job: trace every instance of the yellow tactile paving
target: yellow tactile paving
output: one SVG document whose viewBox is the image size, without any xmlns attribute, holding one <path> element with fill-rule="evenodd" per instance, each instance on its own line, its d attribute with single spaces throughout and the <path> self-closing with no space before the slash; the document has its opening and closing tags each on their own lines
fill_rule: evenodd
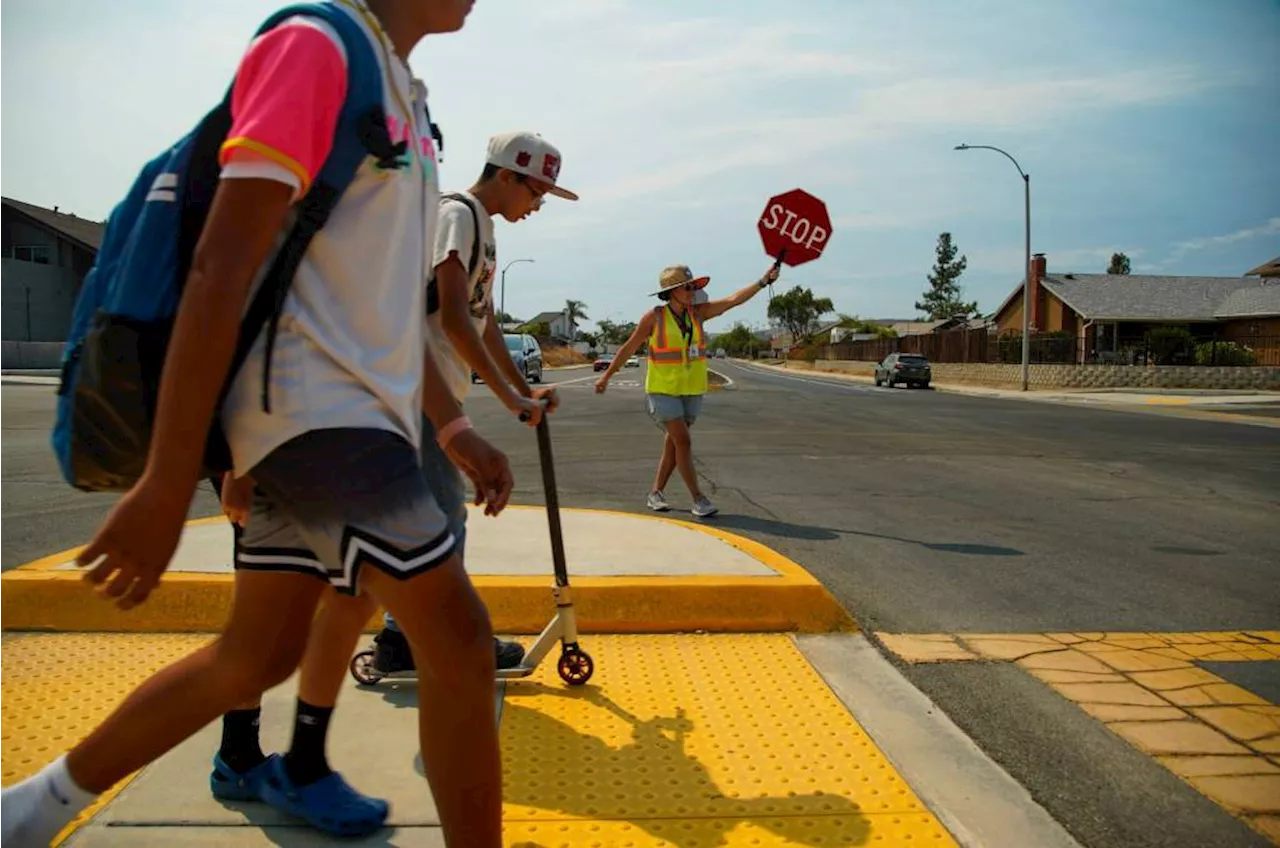
<svg viewBox="0 0 1280 848">
<path fill-rule="evenodd" d="M 592 636 L 589 644 L 598 669 L 589 686 L 570 690 L 559 681 L 552 663 L 544 663 L 533 679 L 508 686 L 503 711 L 506 843 L 511 846 L 670 846 L 676 848 L 789 845 L 840 846 L 859 844 L 954 846 L 955 840 L 926 808 L 786 635 Z M 6 634 L 3 639 L 3 782 L 7 785 L 38 770 L 81 738 L 145 677 L 207 642 L 208 635 L 102 634 Z M 90 818 L 106 799 L 80 817 Z"/>
<path fill-rule="evenodd" d="M 1280 631 L 1207 631 L 1190 633 L 1114 633 L 1092 632 L 1031 634 L 876 634 L 891 651 L 903 645 L 900 655 L 906 662 L 1013 661 L 1124 738 L 1280 846 L 1280 707 L 1194 664 L 1203 661 L 1263 661 L 1280 659 Z"/>
<path fill-rule="evenodd" d="M 516 842 L 552 846 L 670 845 L 685 848 L 746 845 L 955 844 L 786 636 L 713 636 L 592 636 L 590 647 L 598 669 L 589 687 L 572 691 L 559 684 L 550 668 L 540 669 L 535 683 L 508 687 L 502 720 L 508 833 Z"/>
<path fill-rule="evenodd" d="M 1 782 L 5 786 L 28 777 L 58 757 L 96 727 L 129 692 L 153 673 L 208 642 L 208 635 L 58 634 L 4 634 L 2 641 L 3 675 L 0 685 L 0 752 L 4 758 Z M 128 778 L 93 804 L 61 835 L 60 840 L 94 814 L 128 783 Z"/>
</svg>

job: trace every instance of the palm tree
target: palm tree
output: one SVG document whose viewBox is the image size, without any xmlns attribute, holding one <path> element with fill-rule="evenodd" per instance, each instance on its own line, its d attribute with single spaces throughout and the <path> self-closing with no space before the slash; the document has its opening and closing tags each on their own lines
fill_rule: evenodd
<svg viewBox="0 0 1280 848">
<path fill-rule="evenodd" d="M 567 319 L 572 342 L 576 337 L 576 330 L 579 319 L 586 320 L 590 320 L 584 309 L 589 308 L 585 302 L 571 299 L 566 300 L 564 311 Z"/>
</svg>

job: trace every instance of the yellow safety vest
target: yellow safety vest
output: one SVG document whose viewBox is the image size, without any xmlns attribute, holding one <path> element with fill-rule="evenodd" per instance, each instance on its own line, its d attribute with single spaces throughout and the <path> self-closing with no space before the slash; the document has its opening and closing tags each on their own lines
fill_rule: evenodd
<svg viewBox="0 0 1280 848">
<path fill-rule="evenodd" d="M 691 325 L 692 334 L 683 333 L 670 306 L 662 306 L 655 310 L 657 321 L 649 339 L 649 365 L 645 387 L 647 393 L 680 396 L 701 395 L 707 393 L 708 373 L 702 324 L 691 309 L 684 313 Z"/>
</svg>

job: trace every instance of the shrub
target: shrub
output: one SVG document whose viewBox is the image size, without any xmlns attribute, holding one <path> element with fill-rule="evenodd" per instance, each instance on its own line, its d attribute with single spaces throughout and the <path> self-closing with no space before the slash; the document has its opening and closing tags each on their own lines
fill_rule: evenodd
<svg viewBox="0 0 1280 848">
<path fill-rule="evenodd" d="M 1257 357 L 1250 348 L 1233 342 L 1225 341 L 1213 341 L 1200 344 L 1195 348 L 1195 364 L 1203 366 L 1253 366 L 1257 364 Z"/>
<path fill-rule="evenodd" d="M 1146 334 L 1146 340 L 1150 356 L 1156 365 L 1164 365 L 1187 364 L 1193 353 L 1193 337 L 1187 328 L 1172 326 L 1155 327 Z"/>
</svg>

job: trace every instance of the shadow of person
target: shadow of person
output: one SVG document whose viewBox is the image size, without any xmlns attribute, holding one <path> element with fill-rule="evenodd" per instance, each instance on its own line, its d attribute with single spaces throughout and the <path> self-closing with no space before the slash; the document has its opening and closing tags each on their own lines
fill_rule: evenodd
<svg viewBox="0 0 1280 848">
<path fill-rule="evenodd" d="M 680 707 L 674 715 L 639 718 L 591 686 L 569 691 L 535 684 L 509 688 L 503 716 L 503 760 L 507 775 L 504 797 L 507 820 L 528 821 L 565 817 L 589 820 L 623 821 L 676 848 L 701 848 L 728 844 L 729 834 L 745 822 L 769 831 L 796 845 L 863 845 L 870 839 L 871 822 L 858 805 L 844 796 L 819 792 L 753 797 L 749 785 L 760 780 L 738 776 L 719 786 L 707 766 L 686 745 L 694 724 Z M 556 705 L 536 710 L 527 699 L 547 695 L 574 700 L 608 712 L 615 720 L 592 721 L 602 736 L 585 733 L 553 714 L 566 712 Z M 745 775 L 757 768 L 744 755 Z M 581 706 L 569 706 L 567 712 L 579 712 Z"/>
<path fill-rule="evenodd" d="M 714 520 L 714 525 L 720 528 L 771 535 L 777 537 L 811 541 L 831 541 L 846 535 L 915 545 L 938 552 L 974 556 L 993 556 L 998 557 L 1023 556 L 1024 552 L 1018 549 L 978 543 L 932 542 L 898 536 L 848 529 L 831 528 L 797 524 L 772 519 L 750 516 L 720 513 Z"/>
</svg>

